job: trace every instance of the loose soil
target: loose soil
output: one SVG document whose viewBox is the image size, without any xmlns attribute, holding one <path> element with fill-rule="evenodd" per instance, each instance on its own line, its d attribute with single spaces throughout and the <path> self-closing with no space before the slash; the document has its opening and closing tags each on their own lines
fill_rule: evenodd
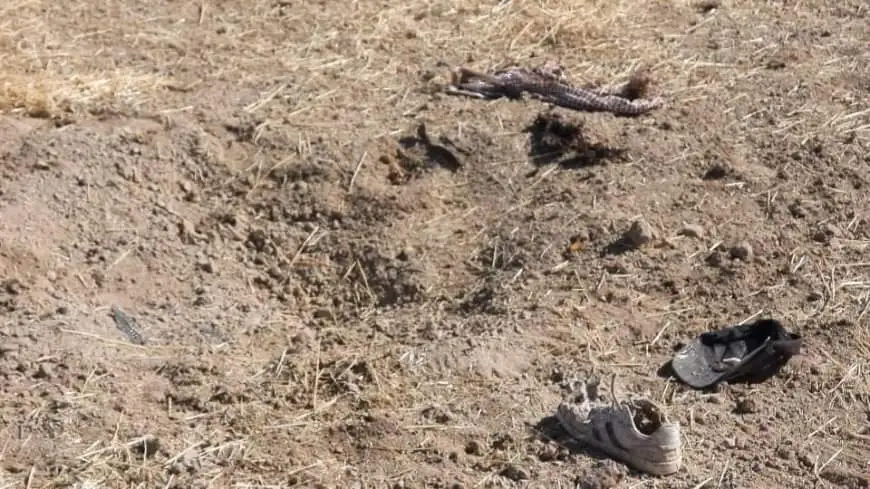
<svg viewBox="0 0 870 489">
<path fill-rule="evenodd" d="M 33 0 L 0 6 L 3 71 L 0 75 L 0 486 L 33 488 L 478 487 L 870 488 L 870 104 L 870 10 L 864 0 L 796 2 L 449 2 L 124 1 L 56 2 Z M 573 377 L 587 374 L 616 379 L 618 394 L 646 394 L 683 427 L 684 466 L 678 474 L 659 480 L 592 453 L 577 452 L 541 434 Z M 646 66 L 667 106 L 637 119 L 572 112 L 529 101 L 484 101 L 444 95 L 440 90 L 452 65 L 487 71 L 513 63 L 532 66 L 557 59 L 579 86 L 617 83 Z M 768 382 L 697 393 L 658 373 L 676 349 L 698 333 L 758 317 L 774 317 L 805 337 L 804 353 Z M 131 319 L 115 324 L 117 310 Z"/>
</svg>

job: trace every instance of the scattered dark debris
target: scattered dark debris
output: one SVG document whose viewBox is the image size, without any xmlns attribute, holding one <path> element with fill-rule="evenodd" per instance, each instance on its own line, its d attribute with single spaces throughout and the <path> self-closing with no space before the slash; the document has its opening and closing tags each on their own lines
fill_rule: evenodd
<svg viewBox="0 0 870 489">
<path fill-rule="evenodd" d="M 528 471 L 513 464 L 506 464 L 500 472 L 500 475 L 509 479 L 515 482 L 523 481 L 531 478 Z"/>
<path fill-rule="evenodd" d="M 765 68 L 771 70 L 778 70 L 782 69 L 786 67 L 786 62 L 781 59 L 771 59 L 766 62 Z"/>
<path fill-rule="evenodd" d="M 752 414 L 758 412 L 759 408 L 757 404 L 753 398 L 743 397 L 736 402 L 734 409 L 734 413 L 739 414 Z"/>
<path fill-rule="evenodd" d="M 702 176 L 702 180 L 720 180 L 725 178 L 731 174 L 731 170 L 727 167 L 719 163 L 715 163 L 709 167 Z"/>
<path fill-rule="evenodd" d="M 754 254 L 752 246 L 746 241 L 741 242 L 736 244 L 729 249 L 729 255 L 732 259 L 736 259 L 744 261 L 749 261 L 753 258 Z"/>
<path fill-rule="evenodd" d="M 529 149 L 528 154 L 535 166 L 541 166 L 556 162 L 565 169 L 574 169 L 597 165 L 607 160 L 624 157 L 625 149 L 617 149 L 594 143 L 587 142 L 583 136 L 581 123 L 566 122 L 561 115 L 554 112 L 541 112 L 536 119 L 522 131 L 529 134 Z"/>
<path fill-rule="evenodd" d="M 144 458 L 150 458 L 157 454 L 160 447 L 159 441 L 156 437 L 150 436 L 145 436 L 131 444 L 130 448 L 132 452 Z"/>
<path fill-rule="evenodd" d="M 700 13 L 704 14 L 708 13 L 713 10 L 717 9 L 721 7 L 721 0 L 698 0 L 694 5 L 695 9 Z"/>
<path fill-rule="evenodd" d="M 693 238 L 700 239 L 704 238 L 705 234 L 704 228 L 697 224 L 686 224 L 678 233 L 678 235 Z"/>
</svg>

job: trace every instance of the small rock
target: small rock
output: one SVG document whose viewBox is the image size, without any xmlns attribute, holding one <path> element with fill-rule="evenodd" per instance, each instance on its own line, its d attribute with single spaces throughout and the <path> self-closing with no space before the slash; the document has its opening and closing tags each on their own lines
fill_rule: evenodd
<svg viewBox="0 0 870 489">
<path fill-rule="evenodd" d="M 538 453 L 538 457 L 540 461 L 547 462 L 552 461 L 557 459 L 559 455 L 559 449 L 555 444 L 549 443 L 542 446 Z"/>
<path fill-rule="evenodd" d="M 716 250 L 714 250 L 708 254 L 705 260 L 708 265 L 716 267 L 722 264 L 722 255 Z"/>
<path fill-rule="evenodd" d="M 5 292 L 10 295 L 17 295 L 21 294 L 24 288 L 23 284 L 17 279 L 8 279 L 2 282 L 2 287 Z"/>
<path fill-rule="evenodd" d="M 729 251 L 730 256 L 734 259 L 738 259 L 744 261 L 748 261 L 752 259 L 753 255 L 753 248 L 748 242 L 744 241 L 733 246 Z"/>
<path fill-rule="evenodd" d="M 476 440 L 471 440 L 466 444 L 465 448 L 465 452 L 470 455 L 479 456 L 483 454 L 483 445 Z"/>
<path fill-rule="evenodd" d="M 192 222 L 185 220 L 181 220 L 178 224 L 178 234 L 181 241 L 185 244 L 196 244 L 198 234 L 195 226 Z"/>
<path fill-rule="evenodd" d="M 2 466 L 7 472 L 12 473 L 22 473 L 29 469 L 26 465 L 14 462 L 7 462 Z"/>
<path fill-rule="evenodd" d="M 787 207 L 789 211 L 792 216 L 799 219 L 807 217 L 807 212 L 799 201 L 795 201 Z"/>
<path fill-rule="evenodd" d="M 623 237 L 630 245 L 637 247 L 647 244 L 654 239 L 656 234 L 654 228 L 644 219 L 642 218 L 634 221 L 628 230 L 624 233 Z"/>
<path fill-rule="evenodd" d="M 0 359 L 10 353 L 17 353 L 20 347 L 14 343 L 9 342 L 7 343 L 0 343 Z"/>
<path fill-rule="evenodd" d="M 813 237 L 812 237 L 814 241 L 821 243 L 828 243 L 831 239 L 840 235 L 839 229 L 829 223 L 814 232 Z"/>
<path fill-rule="evenodd" d="M 530 477 L 527 471 L 517 466 L 512 464 L 508 464 L 500 471 L 500 475 L 509 479 L 513 481 L 518 482 L 524 480 L 528 480 Z"/>
<path fill-rule="evenodd" d="M 708 403 L 717 404 L 721 404 L 725 401 L 724 400 L 720 395 L 711 395 L 706 399 Z"/>
<path fill-rule="evenodd" d="M 449 422 L 454 417 L 450 412 L 443 408 L 438 406 L 432 406 L 423 410 L 422 415 L 426 418 L 434 421 L 439 424 L 445 424 Z"/>
<path fill-rule="evenodd" d="M 91 276 L 96 286 L 101 288 L 106 283 L 106 279 L 105 275 L 102 271 L 98 270 L 92 270 Z"/>
<path fill-rule="evenodd" d="M 707 13 L 720 7 L 722 3 L 718 0 L 700 0 L 695 4 L 695 8 L 701 13 Z"/>
<path fill-rule="evenodd" d="M 282 270 L 276 266 L 271 266 L 267 271 L 268 276 L 277 281 L 281 281 L 285 280 L 286 276 Z"/>
<path fill-rule="evenodd" d="M 155 437 L 151 436 L 147 436 L 139 440 L 130 447 L 132 451 L 147 458 L 154 456 L 159 449 L 160 445 L 159 440 Z"/>
<path fill-rule="evenodd" d="M 715 163 L 709 167 L 702 176 L 702 180 L 717 180 L 724 179 L 730 172 L 729 168 L 719 163 Z"/>
<path fill-rule="evenodd" d="M 755 401 L 751 398 L 740 398 L 737 402 L 733 411 L 737 414 L 750 414 L 758 412 L 758 407 Z"/>
<path fill-rule="evenodd" d="M 817 242 L 822 243 L 826 243 L 828 242 L 830 238 L 824 231 L 820 230 L 817 231 L 813 233 L 812 239 Z"/>
<path fill-rule="evenodd" d="M 54 370 L 51 364 L 45 363 L 40 363 L 34 376 L 35 378 L 40 379 L 44 379 L 48 380 L 54 377 Z"/>
<path fill-rule="evenodd" d="M 409 247 L 405 247 L 407 248 L 404 248 L 398 253 L 396 258 L 401 261 L 409 261 L 411 257 L 412 255 L 413 257 L 413 249 Z"/>
<path fill-rule="evenodd" d="M 694 238 L 704 238 L 704 229 L 700 225 L 692 224 L 687 224 L 679 231 L 679 235 Z"/>
<path fill-rule="evenodd" d="M 778 447 L 775 452 L 776 456 L 783 460 L 792 460 L 796 458 L 795 450 L 785 447 Z"/>
</svg>

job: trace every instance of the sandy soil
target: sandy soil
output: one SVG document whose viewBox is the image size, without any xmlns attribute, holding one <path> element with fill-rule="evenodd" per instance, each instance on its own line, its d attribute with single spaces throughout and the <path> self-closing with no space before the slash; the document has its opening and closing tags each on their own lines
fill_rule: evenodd
<svg viewBox="0 0 870 489">
<path fill-rule="evenodd" d="M 388 488 L 574 487 L 591 488 L 870 488 L 870 179 L 870 10 L 864 0 L 785 2 L 451 2 L 126 1 L 55 2 L 29 0 L 0 6 L 0 320 L 0 482 L 0 487 L 213 488 L 269 487 Z M 672 477 L 652 478 L 594 454 L 573 452 L 534 431 L 564 396 L 563 379 L 589 372 L 616 379 L 621 393 L 649 394 L 683 427 L 684 467 Z M 514 62 L 533 67 L 550 58 L 561 62 L 578 85 L 617 83 L 639 66 L 648 66 L 666 107 L 637 119 L 571 112 L 534 102 L 471 100 L 438 92 L 453 65 L 489 70 Z M 777 318 L 806 338 L 805 350 L 779 376 L 757 386 L 731 385 L 712 393 L 695 392 L 656 374 L 677 347 L 704 331 L 762 316 Z M 546 116 L 579 126 L 582 142 L 550 159 L 533 143 Z M 130 315 L 142 337 L 124 335 L 112 319 L 114 309 Z M 623 237 L 634 222 L 641 222 L 645 244 L 626 248 Z M 422 126 L 436 149 L 416 138 Z"/>
</svg>

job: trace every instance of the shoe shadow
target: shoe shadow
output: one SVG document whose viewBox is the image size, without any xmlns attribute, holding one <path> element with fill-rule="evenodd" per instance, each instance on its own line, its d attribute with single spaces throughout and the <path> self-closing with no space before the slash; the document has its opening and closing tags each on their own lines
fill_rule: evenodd
<svg viewBox="0 0 870 489">
<path fill-rule="evenodd" d="M 596 143 L 589 143 L 584 137 L 581 124 L 564 121 L 558 114 L 549 112 L 541 112 L 530 125 L 522 130 L 529 135 L 529 147 L 528 154 L 533 164 L 537 167 L 555 163 L 566 169 L 579 169 L 602 164 L 609 160 L 621 158 L 625 154 L 626 150 L 619 148 L 613 148 Z"/>
<path fill-rule="evenodd" d="M 593 448 L 586 445 L 572 437 L 565 431 L 561 424 L 555 416 L 546 416 L 531 427 L 538 440 L 544 442 L 553 442 L 565 448 L 572 454 L 581 454 L 599 460 L 609 460 L 610 458 L 605 454 Z"/>
</svg>

